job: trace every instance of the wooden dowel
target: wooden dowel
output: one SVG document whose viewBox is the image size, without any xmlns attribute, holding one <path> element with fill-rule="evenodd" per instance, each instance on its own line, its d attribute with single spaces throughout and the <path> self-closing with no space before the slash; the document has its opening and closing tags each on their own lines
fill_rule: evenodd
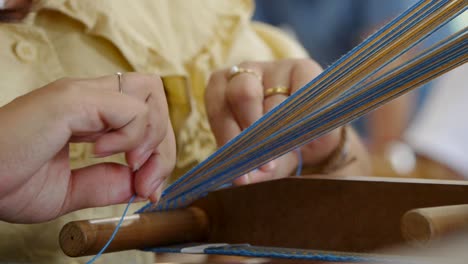
<svg viewBox="0 0 468 264">
<path fill-rule="evenodd" d="M 407 212 L 402 218 L 401 228 L 403 236 L 407 242 L 422 244 L 426 244 L 431 241 L 468 227 L 468 204 L 463 205 L 446 206 L 427 208 L 415 209 Z"/>
<path fill-rule="evenodd" d="M 170 244 L 197 241 L 203 240 L 207 235 L 209 231 L 209 224 L 207 215 L 203 210 L 195 207 L 166 212 L 132 215 L 125 218 L 119 231 L 106 251 L 110 252 L 168 245 Z M 91 255 L 98 253 L 109 239 L 116 226 L 120 219 L 119 217 L 103 219 L 77 221 L 66 224 L 62 229 L 59 237 L 60 245 L 64 253 L 72 257 Z"/>
</svg>

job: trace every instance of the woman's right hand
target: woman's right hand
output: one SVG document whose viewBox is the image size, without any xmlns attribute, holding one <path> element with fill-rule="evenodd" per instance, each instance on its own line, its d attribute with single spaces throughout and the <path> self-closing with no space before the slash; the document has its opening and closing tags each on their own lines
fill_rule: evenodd
<svg viewBox="0 0 468 264">
<path fill-rule="evenodd" d="M 28 223 L 46 221 L 78 209 L 124 203 L 134 194 L 143 199 L 150 198 L 154 203 L 158 198 L 158 189 L 171 172 L 175 164 L 175 140 L 168 114 L 167 104 L 161 80 L 156 76 L 132 73 L 122 75 L 121 86 L 124 93 L 119 93 L 119 80 L 115 75 L 93 79 L 63 79 L 52 83 L 16 99 L 0 109 L 0 211 L 0 219 L 11 222 Z M 128 166 L 111 163 L 104 163 L 74 170 L 70 170 L 68 144 L 72 142 L 95 142 L 94 156 L 102 157 L 125 152 Z"/>
</svg>

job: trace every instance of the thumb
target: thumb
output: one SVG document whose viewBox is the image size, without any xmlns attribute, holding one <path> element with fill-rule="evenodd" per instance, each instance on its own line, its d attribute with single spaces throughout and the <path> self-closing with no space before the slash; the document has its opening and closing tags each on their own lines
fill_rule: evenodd
<svg viewBox="0 0 468 264">
<path fill-rule="evenodd" d="M 62 210 L 62 214 L 72 211 L 87 208 L 104 206 L 123 203 L 127 202 L 134 193 L 133 188 L 133 176 L 131 170 L 125 166 L 113 163 L 104 163 L 95 165 L 72 171 L 67 193 Z"/>
</svg>

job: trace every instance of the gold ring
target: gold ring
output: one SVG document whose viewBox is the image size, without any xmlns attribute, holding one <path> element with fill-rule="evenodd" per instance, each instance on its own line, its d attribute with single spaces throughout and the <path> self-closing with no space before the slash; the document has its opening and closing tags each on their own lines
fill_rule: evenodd
<svg viewBox="0 0 468 264">
<path fill-rule="evenodd" d="M 288 96 L 290 95 L 290 91 L 288 87 L 284 86 L 275 86 L 277 87 L 270 88 L 265 90 L 264 94 L 264 98 L 266 98 L 273 95 L 277 95 L 279 94 Z"/>
<path fill-rule="evenodd" d="M 229 72 L 229 76 L 228 79 L 229 81 L 233 79 L 237 75 L 245 73 L 254 75 L 257 78 L 261 81 L 261 77 L 258 73 L 253 70 L 245 68 L 244 68 L 237 66 L 232 66 Z"/>
<path fill-rule="evenodd" d="M 116 72 L 116 74 L 118 78 L 118 89 L 119 93 L 123 94 L 121 93 L 123 93 L 123 89 L 121 83 L 122 75 L 124 75 L 120 72 Z"/>
</svg>

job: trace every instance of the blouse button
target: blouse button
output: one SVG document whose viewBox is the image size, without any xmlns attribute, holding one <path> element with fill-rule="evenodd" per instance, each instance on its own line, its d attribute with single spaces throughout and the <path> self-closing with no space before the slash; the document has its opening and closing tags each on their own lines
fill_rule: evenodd
<svg viewBox="0 0 468 264">
<path fill-rule="evenodd" d="M 15 45 L 14 50 L 15 53 L 19 59 L 25 62 L 30 62 L 36 59 L 37 53 L 35 48 L 31 43 L 24 41 L 20 41 Z"/>
</svg>

